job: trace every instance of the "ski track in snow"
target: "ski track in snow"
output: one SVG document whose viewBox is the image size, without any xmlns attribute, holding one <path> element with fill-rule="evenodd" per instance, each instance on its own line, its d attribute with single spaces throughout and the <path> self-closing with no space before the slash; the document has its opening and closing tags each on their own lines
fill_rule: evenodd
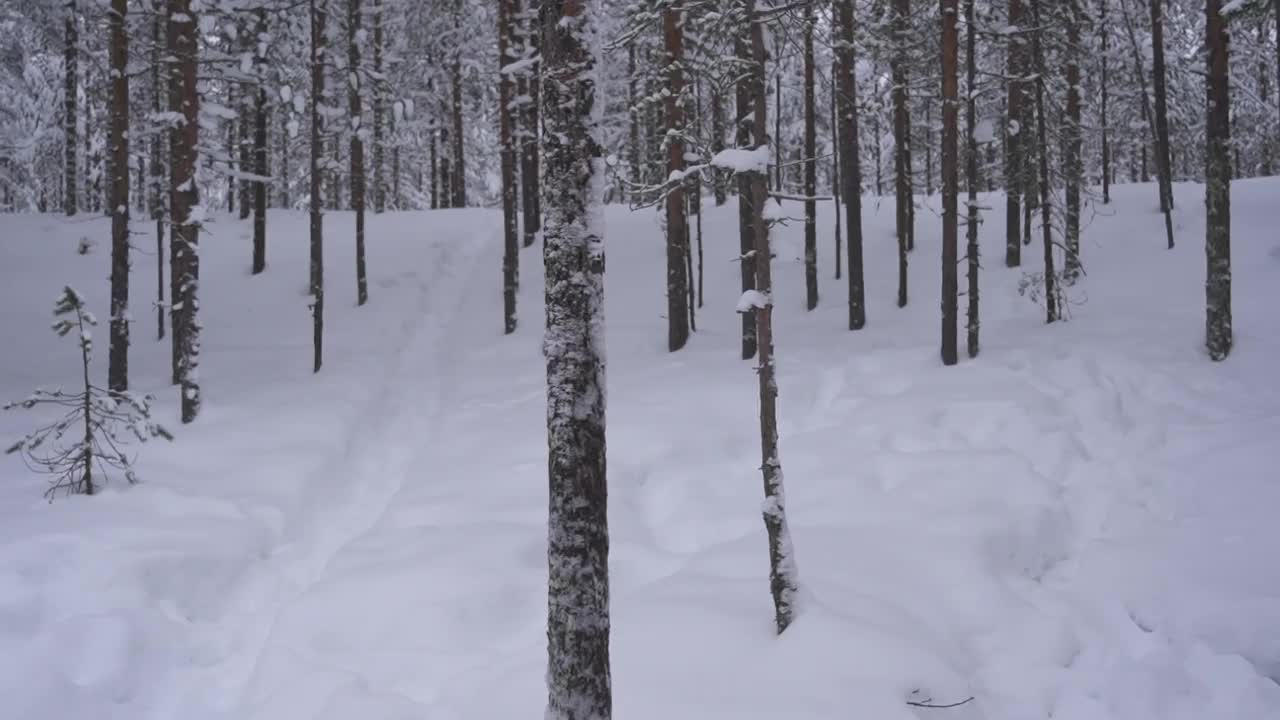
<svg viewBox="0 0 1280 720">
<path fill-rule="evenodd" d="M 896 309 L 892 272 L 868 274 L 869 326 L 859 334 L 844 332 L 843 282 L 822 276 L 820 310 L 802 312 L 802 266 L 780 258 L 775 267 L 781 458 L 802 589 L 799 619 L 781 639 L 772 636 L 762 523 L 754 376 L 737 351 L 734 207 L 708 212 L 706 301 L 689 347 L 675 355 L 663 352 L 662 241 L 654 215 L 610 210 L 608 233 L 609 452 L 614 693 L 618 717 L 935 720 L 1204 720 L 1268 720 L 1280 716 L 1280 575 L 1269 566 L 1280 489 L 1272 477 L 1280 434 L 1280 392 L 1268 378 L 1280 348 L 1280 327 L 1273 317 L 1277 264 L 1261 213 L 1276 184 L 1238 182 L 1234 187 L 1237 349 L 1227 364 L 1210 364 L 1201 351 L 1202 222 L 1193 186 L 1179 186 L 1179 252 L 1142 246 L 1162 241 L 1148 186 L 1121 186 L 1084 236 L 1085 269 L 1072 322 L 1045 327 L 1038 309 L 1015 292 L 1020 271 L 991 266 L 983 273 L 983 352 L 951 369 L 937 367 L 937 217 L 921 212 L 909 307 Z M 398 232 L 432 238 L 374 278 L 374 306 L 339 315 L 330 347 L 341 353 L 345 318 L 390 318 L 393 340 L 376 362 L 325 369 L 359 368 L 358 401 L 336 447 L 309 472 L 300 504 L 186 493 L 174 504 L 164 482 L 94 499 L 124 509 L 135 494 L 161 513 L 195 512 L 225 539 L 246 535 L 245 517 L 276 530 L 215 568 L 207 606 L 162 583 L 138 598 L 116 595 L 97 621 L 90 601 L 66 601 L 67 591 L 112 587 L 64 515 L 31 527 L 38 540 L 0 534 L 0 586 L 20 589 L 19 600 L 0 599 L 0 641 L 11 636 L 38 668 L 67 661 L 65 686 L 15 695 L 32 716 L 229 720 L 476 720 L 537 714 L 544 698 L 546 496 L 540 252 L 521 252 L 520 330 L 501 336 L 500 244 L 491 212 L 410 215 Z M 891 208 L 870 209 L 866 229 L 868 267 L 892 268 Z M 1002 257 L 1002 213 L 990 212 L 982 236 L 987 258 Z M 148 584 L 187 576 L 165 564 L 139 563 Z M 911 709 L 904 700 L 952 702 L 975 700 L 950 710 Z M 832 268 L 829 228 L 821 225 L 820 268 Z M 377 304 L 408 284 L 413 302 Z M 1159 277 L 1170 297 L 1157 299 L 1145 276 Z M 145 612 L 171 613 L 169 625 L 150 625 Z M 59 503 L 75 521 L 90 503 Z M 781 246 L 800 237 L 798 224 L 782 231 Z M 52 574 L 40 567 L 69 561 L 73 568 Z M 1034 270 L 1036 243 L 1023 250 Z M 56 688 L 74 688 L 64 706 Z"/>
</svg>

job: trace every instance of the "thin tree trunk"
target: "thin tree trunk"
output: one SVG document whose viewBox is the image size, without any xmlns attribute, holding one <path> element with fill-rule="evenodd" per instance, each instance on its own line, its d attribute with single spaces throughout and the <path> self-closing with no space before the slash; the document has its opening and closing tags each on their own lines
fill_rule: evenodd
<svg viewBox="0 0 1280 720">
<path fill-rule="evenodd" d="M 840 131 L 843 191 L 846 217 L 848 260 L 848 323 L 850 331 L 862 329 L 866 322 L 863 274 L 863 245 L 861 214 L 861 176 L 855 71 L 856 61 L 854 42 L 854 13 L 853 0 L 840 0 L 838 8 L 838 21 L 839 41 L 836 54 L 839 65 L 837 87 L 841 120 Z"/>
<path fill-rule="evenodd" d="M 908 301 L 908 264 L 907 253 L 913 248 L 913 213 L 910 122 L 908 87 L 909 82 L 907 49 L 910 0 L 894 0 L 893 19 L 892 23 L 894 52 L 891 63 L 893 82 L 892 99 L 893 105 L 895 150 L 894 154 L 895 180 L 895 223 L 898 242 L 898 307 L 904 307 Z"/>
<path fill-rule="evenodd" d="M 129 309 L 129 282 L 130 260 L 129 225 L 130 213 L 129 130 L 128 36 L 126 28 L 127 0 L 111 0 L 108 16 L 111 77 L 110 145 L 111 197 L 109 211 L 111 215 L 112 249 L 110 283 L 111 287 L 108 386 L 113 393 L 128 391 Z"/>
<path fill-rule="evenodd" d="M 269 175 L 268 158 L 268 117 L 267 90 L 263 81 L 261 64 L 263 60 L 255 42 L 254 56 L 259 68 L 259 82 L 254 92 L 255 97 L 253 150 L 254 172 L 260 178 L 253 182 L 253 247 L 252 274 L 259 274 L 265 269 L 266 257 L 266 226 L 268 197 L 267 193 L 268 187 L 265 178 Z M 255 13 L 257 24 L 257 37 L 264 38 L 267 33 L 265 8 L 256 8 Z"/>
<path fill-rule="evenodd" d="M 765 498 L 763 517 L 768 539 L 770 566 L 770 587 L 774 605 L 776 630 L 781 635 L 794 619 L 794 604 L 798 586 L 796 565 L 785 512 L 785 497 L 782 468 L 779 457 L 776 406 L 777 389 L 772 336 L 772 291 L 769 229 L 763 214 L 764 205 L 768 200 L 767 176 L 762 172 L 749 172 L 756 259 L 756 288 L 762 301 L 753 303 L 758 342 L 758 377 L 760 398 L 761 464 Z M 756 69 L 751 77 L 752 123 L 755 147 L 766 146 L 769 141 L 767 130 L 767 100 L 764 73 L 766 54 L 761 22 L 755 21 L 755 0 L 746 0 L 752 56 Z M 850 14 L 852 0 L 843 4 Z M 843 48 L 847 58 L 852 55 L 851 48 Z"/>
<path fill-rule="evenodd" d="M 724 100 L 719 84 L 712 84 L 710 101 L 711 107 L 711 152 L 716 155 L 724 149 L 725 123 L 723 104 Z M 719 169 L 713 169 L 713 188 L 715 203 L 717 207 L 724 205 L 727 199 L 726 177 L 724 171 Z"/>
<path fill-rule="evenodd" d="M 540 163 L 538 149 L 540 138 L 540 84 L 537 69 L 525 72 L 528 97 L 522 107 L 521 172 L 522 189 L 521 193 L 524 230 L 523 245 L 528 248 L 534 244 L 541 229 L 541 216 Z M 537 33 L 533 32 L 532 21 L 521 18 L 517 21 L 525 28 L 523 58 L 537 57 L 539 49 Z M 537 12 L 532 4 L 524 13 L 531 18 Z"/>
<path fill-rule="evenodd" d="M 64 152 L 64 189 L 63 206 L 66 216 L 75 216 L 78 211 L 78 188 L 80 177 L 78 168 L 77 155 L 79 140 L 77 128 L 79 118 L 78 97 L 79 49 L 77 0 L 67 0 L 64 24 L 64 100 L 63 108 Z"/>
<path fill-rule="evenodd" d="M 1222 15 L 1222 0 L 1206 0 L 1206 45 L 1207 95 L 1206 139 L 1206 252 L 1207 260 L 1206 303 L 1206 344 L 1210 357 L 1216 361 L 1225 359 L 1231 350 L 1233 343 L 1231 300 L 1230 227 L 1230 160 L 1229 39 L 1227 21 Z"/>
<path fill-rule="evenodd" d="M 1141 91 L 1141 103 L 1140 107 L 1144 120 L 1147 121 L 1150 133 L 1159 146 L 1160 133 L 1148 91 L 1145 70 L 1133 20 L 1127 7 L 1122 7 L 1122 13 L 1127 33 L 1129 37 L 1134 61 L 1135 73 L 1139 79 Z M 1158 191 L 1165 222 L 1168 247 L 1174 248 L 1174 237 L 1171 213 L 1172 207 L 1165 194 L 1164 182 L 1162 178 L 1158 178 Z M 1146 143 L 1141 146 L 1141 178 L 1144 183 L 1149 181 Z M 1157 159 L 1157 175 L 1162 174 L 1164 165 Z M 1161 154 L 1157 146 L 1157 155 Z M 1160 56 L 1163 62 L 1162 50 Z M 1153 4 L 1159 0 L 1152 0 Z"/>
<path fill-rule="evenodd" d="M 452 165 L 453 175 L 452 186 L 454 207 L 463 208 L 467 206 L 466 179 L 464 152 L 463 100 L 462 83 L 462 69 L 460 48 L 455 48 L 451 71 L 453 138 L 453 161 Z M 462 0 L 455 0 L 454 13 L 455 32 L 459 43 L 461 42 L 462 24 Z"/>
<path fill-rule="evenodd" d="M 839 60 L 835 59 L 832 65 L 831 74 L 830 121 L 832 137 L 832 191 L 834 211 L 834 232 L 835 250 L 834 255 L 835 279 L 841 279 L 843 262 L 842 223 L 841 197 L 843 190 L 840 167 L 842 161 L 840 131 L 837 115 L 837 99 L 839 94 L 837 89 Z"/>
<path fill-rule="evenodd" d="M 499 131 L 502 195 L 504 249 L 503 260 L 504 333 L 509 334 L 515 332 L 517 325 L 517 311 L 518 269 L 520 244 L 516 200 L 516 150 L 514 146 L 512 114 L 513 91 L 511 75 L 504 70 L 509 60 L 510 41 L 512 33 L 512 0 L 499 0 L 498 4 L 499 104 Z"/>
<path fill-rule="evenodd" d="M 324 285 L 322 169 L 321 154 L 325 151 L 321 108 L 325 97 L 326 25 L 329 0 L 309 0 L 311 41 L 310 56 L 311 89 L 310 106 L 310 179 L 309 222 L 310 244 L 310 292 L 312 299 L 313 327 L 313 372 L 318 373 L 322 367 L 323 353 Z"/>
<path fill-rule="evenodd" d="M 383 52 L 384 36 L 382 0 L 372 0 L 373 30 L 373 70 L 372 79 L 373 93 L 372 97 L 373 127 L 373 154 L 372 163 L 375 213 L 382 214 L 386 209 L 386 184 L 384 176 L 384 163 L 385 155 L 383 131 L 384 127 L 384 101 Z"/>
<path fill-rule="evenodd" d="M 667 260 L 667 288 L 668 350 L 673 353 L 685 346 L 689 335 L 688 278 L 686 260 L 688 235 L 684 183 L 676 182 L 666 189 L 665 208 Z M 677 0 L 662 9 L 666 86 L 664 96 L 664 113 L 667 151 L 666 178 L 684 172 L 684 145 L 681 135 L 685 132 L 681 97 L 684 89 L 682 68 L 683 58 L 682 3 Z"/>
<path fill-rule="evenodd" d="M 757 132 L 753 127 L 752 93 L 754 85 L 764 83 L 763 75 L 764 69 L 753 64 L 753 58 L 748 39 L 750 18 L 743 18 L 744 26 L 735 34 L 734 43 L 735 58 L 750 70 L 740 72 L 735 88 L 736 132 L 735 141 L 738 148 L 750 148 Z M 752 191 L 752 179 L 745 173 L 739 173 L 737 177 L 738 195 L 741 289 L 745 293 L 756 288 L 754 217 L 756 213 Z M 741 359 L 749 359 L 755 356 L 757 351 L 756 325 L 754 317 L 749 313 L 742 313 Z M 746 0 L 738 0 L 740 10 L 747 12 Z M 762 127 L 758 132 L 765 133 Z"/>
<path fill-rule="evenodd" d="M 151 142 L 151 194 L 152 218 L 155 222 L 157 283 L 156 294 L 157 340 L 165 339 L 165 280 L 164 265 L 165 261 L 164 242 L 166 219 L 166 195 L 164 164 L 164 146 L 169 134 L 167 122 L 164 131 L 157 130 Z M 152 113 L 154 118 L 159 118 L 166 104 L 165 89 L 168 79 L 168 72 L 163 69 L 162 52 L 166 47 L 166 17 L 157 12 L 152 22 L 151 78 L 152 82 Z"/>
<path fill-rule="evenodd" d="M 813 2 L 806 6 L 804 24 L 804 57 L 803 66 L 804 88 L 804 161 L 805 227 L 804 249 L 807 310 L 816 309 L 819 299 L 818 286 L 816 221 L 817 166 L 815 67 L 813 35 L 815 20 Z"/>
<path fill-rule="evenodd" d="M 1109 79 L 1108 65 L 1110 29 L 1108 25 L 1108 0 L 1100 0 L 1099 19 L 1099 32 L 1101 37 L 1100 78 L 1100 107 L 1102 180 L 1103 204 L 1110 204 L 1111 168 L 1112 164 L 1108 110 L 1109 89 L 1108 85 Z"/>
<path fill-rule="evenodd" d="M 1150 0 L 1152 56 L 1153 62 L 1153 83 L 1154 87 L 1157 169 L 1159 176 L 1161 199 L 1161 210 L 1166 213 L 1173 207 L 1171 164 L 1169 139 L 1162 13 L 1164 0 Z M 1172 237 L 1170 239 L 1169 248 L 1173 247 Z"/>
<path fill-rule="evenodd" d="M 178 379 L 181 389 L 181 421 L 189 424 L 197 417 L 201 404 L 198 363 L 200 325 L 197 318 L 199 265 L 198 242 L 200 226 L 198 220 L 192 218 L 192 211 L 199 204 L 198 185 L 196 181 L 200 100 L 197 84 L 198 52 L 198 23 L 190 0 L 169 0 L 168 26 L 170 54 L 174 59 L 171 81 L 170 108 L 180 119 L 172 137 L 171 156 L 172 168 L 170 181 L 172 214 L 174 233 L 171 245 L 175 291 L 172 295 L 174 311 L 174 337 L 178 353 Z"/>
<path fill-rule="evenodd" d="M 942 321 L 941 354 L 944 365 L 955 365 L 958 361 L 958 167 L 958 55 L 957 0 L 942 0 L 941 10 L 942 100 L 942 181 L 943 203 L 942 226 Z"/>
<path fill-rule="evenodd" d="M 1047 322 L 1052 323 L 1059 319 L 1057 279 L 1054 267 L 1049 176 L 1044 98 L 1046 67 L 1044 56 L 1042 36 L 1044 28 L 1041 18 L 1040 6 L 1041 0 L 1031 0 L 1035 29 L 1032 42 L 1035 66 L 1035 97 L 1038 143 L 1041 149 L 1039 153 L 1039 185 L 1044 253 L 1044 286 Z"/>
<path fill-rule="evenodd" d="M 603 172 L 600 149 L 592 135 L 595 88 L 590 36 L 601 4 L 594 2 L 543 3 L 541 17 L 543 37 L 543 113 L 546 125 L 543 153 L 547 174 L 544 256 L 546 271 L 546 341 L 549 497 L 547 667 L 548 703 L 545 720 L 608 720 L 613 715 L 609 650 L 609 552 L 606 467 L 604 329 L 604 229 L 593 224 L 593 209 L 600 201 L 595 188 L 596 175 Z"/>
<path fill-rule="evenodd" d="M 351 131 L 349 146 L 350 178 L 350 202 L 355 215 L 355 232 L 357 305 L 362 307 L 368 300 L 367 268 L 365 246 L 366 181 L 364 165 L 364 143 L 362 137 L 363 106 L 361 93 L 365 80 L 360 49 L 362 12 L 360 0 L 348 0 L 348 96 Z"/>
<path fill-rule="evenodd" d="M 1026 133 L 1030 130 L 1023 125 L 1025 94 L 1026 58 L 1025 35 L 1021 27 L 1023 8 L 1021 0 L 1008 0 L 1008 26 L 1019 29 L 1007 35 L 1007 72 L 1006 89 L 1007 93 L 1005 185 L 1006 195 L 1006 239 L 1005 262 L 1007 267 L 1016 267 L 1021 265 L 1021 196 L 1024 184 L 1022 177 L 1026 162 L 1023 149 L 1027 144 Z"/>
<path fill-rule="evenodd" d="M 976 24 L 974 0 L 965 0 L 964 6 L 966 29 L 966 80 L 967 180 L 968 191 L 967 228 L 967 353 L 971 359 L 979 354 L 979 277 L 980 265 L 978 231 L 979 219 L 977 191 L 978 182 L 978 144 L 976 138 L 976 101 L 977 89 Z"/>
<path fill-rule="evenodd" d="M 1067 39 L 1065 51 L 1065 70 L 1067 89 L 1065 124 L 1063 128 L 1065 151 L 1063 159 L 1065 179 L 1065 239 L 1066 253 L 1064 265 L 1063 278 L 1068 285 L 1075 282 L 1081 272 L 1080 255 L 1080 198 L 1083 179 L 1081 127 L 1080 68 L 1080 26 L 1083 20 L 1078 0 L 1063 0 Z"/>
</svg>

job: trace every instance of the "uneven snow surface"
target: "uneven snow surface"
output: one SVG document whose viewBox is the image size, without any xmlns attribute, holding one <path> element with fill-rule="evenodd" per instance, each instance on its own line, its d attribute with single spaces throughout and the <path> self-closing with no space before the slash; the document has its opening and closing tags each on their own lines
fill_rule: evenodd
<svg viewBox="0 0 1280 720">
<path fill-rule="evenodd" d="M 1280 381 L 1280 242 L 1273 222 L 1280 181 L 1247 181 L 1233 185 L 1236 350 L 1226 363 L 1212 364 L 1203 352 L 1203 190 L 1177 186 L 1177 249 L 1166 251 L 1154 186 L 1121 186 L 1088 220 L 1070 322 L 1045 326 L 1042 310 L 1016 291 L 1023 271 L 1003 267 L 1003 199 L 984 197 L 981 357 L 944 369 L 938 359 L 940 197 L 922 199 L 909 307 L 897 309 L 892 199 L 865 199 L 868 329 L 845 331 L 844 280 L 834 280 L 830 205 L 820 205 L 821 307 L 803 311 L 802 222 L 781 229 L 774 270 L 781 450 L 804 606 L 783 638 L 772 635 L 753 367 L 738 358 L 736 206 L 709 209 L 704 222 L 706 302 L 688 348 L 665 353 L 665 250 L 656 213 L 607 210 L 610 504 L 615 709 L 618 718 L 688 720 L 1275 720 L 1280 717 Z M 350 214 L 326 216 L 327 364 L 311 375 L 305 215 L 272 212 L 266 274 L 250 277 L 248 225 L 218 214 L 201 238 L 204 413 L 194 426 L 177 424 L 177 391 L 167 384 L 169 344 L 155 341 L 153 236 L 147 222 L 135 227 L 132 376 L 136 390 L 156 392 L 176 442 L 143 446 L 138 487 L 114 483 L 100 497 L 42 500 L 45 484 L 13 457 L 0 458 L 0 717 L 24 720 L 505 720 L 543 713 L 546 497 L 540 250 L 522 251 L 520 332 L 502 337 L 499 215 L 489 210 L 371 215 L 369 226 L 370 305 L 356 309 Z M 75 382 L 76 348 L 48 330 L 52 298 L 69 282 L 106 316 L 107 242 L 76 255 L 79 239 L 107 237 L 107 219 L 0 215 L 0 398 L 19 399 L 36 386 Z M 0 441 L 19 438 L 38 418 L 31 413 L 0 414 Z M 911 707 L 907 700 L 947 703 L 975 699 L 949 711 Z M 1037 270 L 1038 244 L 1024 249 L 1025 270 Z M 105 331 L 94 371 L 105 378 Z"/>
</svg>

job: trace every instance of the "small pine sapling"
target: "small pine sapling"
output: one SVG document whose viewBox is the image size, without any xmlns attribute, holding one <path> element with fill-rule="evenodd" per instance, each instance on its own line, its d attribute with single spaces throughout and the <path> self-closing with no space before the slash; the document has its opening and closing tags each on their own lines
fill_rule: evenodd
<svg viewBox="0 0 1280 720">
<path fill-rule="evenodd" d="M 143 442 L 156 437 L 172 441 L 172 434 L 150 418 L 152 396 L 126 392 L 111 392 L 92 384 L 89 373 L 92 339 L 90 328 L 97 324 L 96 318 L 85 306 L 83 298 L 72 288 L 66 287 L 55 303 L 53 331 L 62 337 L 77 331 L 81 353 L 83 389 L 79 392 L 38 389 L 26 399 L 4 405 L 4 410 L 55 406 L 64 412 L 60 418 L 36 429 L 8 448 L 6 454 L 20 454 L 30 469 L 53 477 L 45 496 L 51 499 L 58 493 L 93 495 L 112 474 L 121 475 L 131 484 L 137 482 L 134 459 L 125 451 L 132 441 Z"/>
</svg>

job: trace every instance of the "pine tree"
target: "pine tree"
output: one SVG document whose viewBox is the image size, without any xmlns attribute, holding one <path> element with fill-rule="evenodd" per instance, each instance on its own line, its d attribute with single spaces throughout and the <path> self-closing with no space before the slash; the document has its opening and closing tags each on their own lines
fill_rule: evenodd
<svg viewBox="0 0 1280 720">
<path fill-rule="evenodd" d="M 608 720 L 612 715 L 609 639 L 610 635 L 605 413 L 604 310 L 604 229 L 594 224 L 597 175 L 603 171 L 600 148 L 594 136 L 593 108 L 596 101 L 592 40 L 600 4 L 594 0 L 576 2 L 541 4 L 543 63 L 543 116 L 547 127 L 541 144 L 546 167 L 544 247 L 546 278 L 546 336 L 544 342 L 547 373 L 548 464 L 550 492 L 548 554 L 548 701 L 545 720 Z"/>
<path fill-rule="evenodd" d="M 841 142 L 840 155 L 842 163 L 841 172 L 847 236 L 848 262 L 848 326 L 851 331 L 865 327 L 866 319 L 863 273 L 863 246 L 861 211 L 861 187 L 862 183 L 856 85 L 855 77 L 856 59 L 854 45 L 854 0 L 840 0 L 837 8 L 839 40 L 836 53 L 839 62 L 837 88 L 840 119 L 839 137 Z"/>
<path fill-rule="evenodd" d="M 108 11 L 109 47 L 111 74 L 110 142 L 111 176 L 109 185 L 111 193 L 109 212 L 111 216 L 112 250 L 110 282 L 111 286 L 108 387 L 113 392 L 123 392 L 128 390 L 130 240 L 129 235 L 130 204 L 129 161 L 129 102 L 128 39 L 126 28 L 127 0 L 112 0 Z"/>
<path fill-rule="evenodd" d="M 63 206 L 66 216 L 75 216 L 78 211 L 78 189 L 80 178 L 77 158 L 79 109 L 78 97 L 79 49 L 77 0 L 67 0 L 65 7 L 64 32 L 64 101 L 63 112 L 64 140 L 64 185 Z"/>
<path fill-rule="evenodd" d="M 815 85 L 814 26 L 816 21 L 814 3 L 808 3 L 805 10 L 803 37 L 804 131 L 804 164 L 805 228 L 804 249 L 806 290 L 806 306 L 809 311 L 815 309 L 818 303 L 817 240 L 816 226 L 817 160 L 816 99 Z"/>
<path fill-rule="evenodd" d="M 1206 246 L 1207 268 L 1206 295 L 1206 344 L 1210 357 L 1216 361 L 1226 359 L 1233 345 L 1231 301 L 1230 228 L 1230 108 L 1229 37 L 1226 19 L 1223 15 L 1221 0 L 1206 0 L 1205 13 L 1206 20 L 1205 35 L 1207 81 L 1206 128 Z"/>
<path fill-rule="evenodd" d="M 976 136 L 977 113 L 976 108 L 978 89 L 977 81 L 976 26 L 974 0 L 965 0 L 964 6 L 966 34 L 966 184 L 968 192 L 967 205 L 967 299 L 968 303 L 967 322 L 967 353 L 971 359 L 979 354 L 979 241 L 978 237 L 979 215 L 977 192 L 978 184 L 978 146 Z"/>
<path fill-rule="evenodd" d="M 688 295 L 690 278 L 687 271 L 688 235 L 684 182 L 670 182 L 666 189 L 665 204 L 667 263 L 666 283 L 667 289 L 668 351 L 673 352 L 680 350 L 687 342 L 689 334 L 689 309 Z M 665 142 L 667 147 L 666 178 L 682 175 L 684 171 L 684 143 L 681 135 L 685 132 L 682 96 L 684 92 L 683 67 L 683 9 L 680 0 L 674 0 L 663 8 L 662 17 L 666 78 L 663 113 L 666 124 Z"/>
<path fill-rule="evenodd" d="M 1005 263 L 1007 267 L 1016 267 L 1021 265 L 1021 194 L 1025 181 L 1022 177 L 1026 162 L 1024 150 L 1027 144 L 1029 129 L 1024 125 L 1025 109 L 1026 42 L 1021 28 L 1023 8 L 1021 0 L 1008 0 L 1007 20 L 1010 31 L 1007 35 L 1006 60 L 1007 75 L 1006 84 L 1007 91 L 1005 129 L 1006 161 L 1005 165 L 1006 207 L 1006 242 Z"/>
<path fill-rule="evenodd" d="M 365 161 L 362 123 L 363 119 L 363 108 L 362 91 L 364 79 L 360 47 L 362 35 L 362 13 L 360 0 L 348 0 L 348 90 L 350 134 L 349 147 L 350 179 L 350 203 L 355 215 L 355 233 L 357 305 L 364 305 L 368 299 L 368 291 L 365 243 L 366 178 L 364 167 Z"/>
<path fill-rule="evenodd" d="M 167 18 L 170 55 L 174 58 L 171 66 L 170 109 L 180 119 L 171 135 L 171 160 L 170 183 L 173 233 L 171 243 L 172 279 L 173 335 L 176 360 L 176 377 L 181 393 L 181 418 L 183 423 L 190 423 L 197 417 L 201 404 L 198 368 L 200 341 L 200 327 L 198 319 L 199 242 L 200 220 L 192 214 L 199 204 L 199 189 L 197 180 L 200 100 L 197 79 L 199 60 L 198 20 L 190 0 L 168 0 Z"/>
<path fill-rule="evenodd" d="M 311 78 L 310 117 L 310 187 L 309 214 L 310 254 L 309 290 L 311 297 L 313 320 L 313 372 L 319 372 L 322 366 L 323 344 L 324 292 L 322 166 L 321 154 L 324 150 L 322 104 L 325 94 L 326 32 L 328 0 L 309 0 L 310 36 L 310 58 L 309 65 Z"/>
<path fill-rule="evenodd" d="M 520 244 L 516 202 L 516 151 L 514 145 L 512 111 L 513 98 L 511 73 L 506 69 L 510 59 L 510 41 L 512 34 L 512 16 L 511 0 L 498 0 L 498 47 L 499 63 L 498 84 L 502 197 L 504 249 L 503 262 L 504 332 L 508 334 L 513 333 L 517 326 L 517 311 L 518 269 Z"/>
<path fill-rule="evenodd" d="M 958 361 L 957 341 L 958 325 L 958 171 L 958 53 L 957 0 L 942 0 L 941 46 L 943 123 L 942 148 L 943 209 L 942 222 L 942 331 L 941 354 L 944 365 L 955 365 Z"/>
</svg>

